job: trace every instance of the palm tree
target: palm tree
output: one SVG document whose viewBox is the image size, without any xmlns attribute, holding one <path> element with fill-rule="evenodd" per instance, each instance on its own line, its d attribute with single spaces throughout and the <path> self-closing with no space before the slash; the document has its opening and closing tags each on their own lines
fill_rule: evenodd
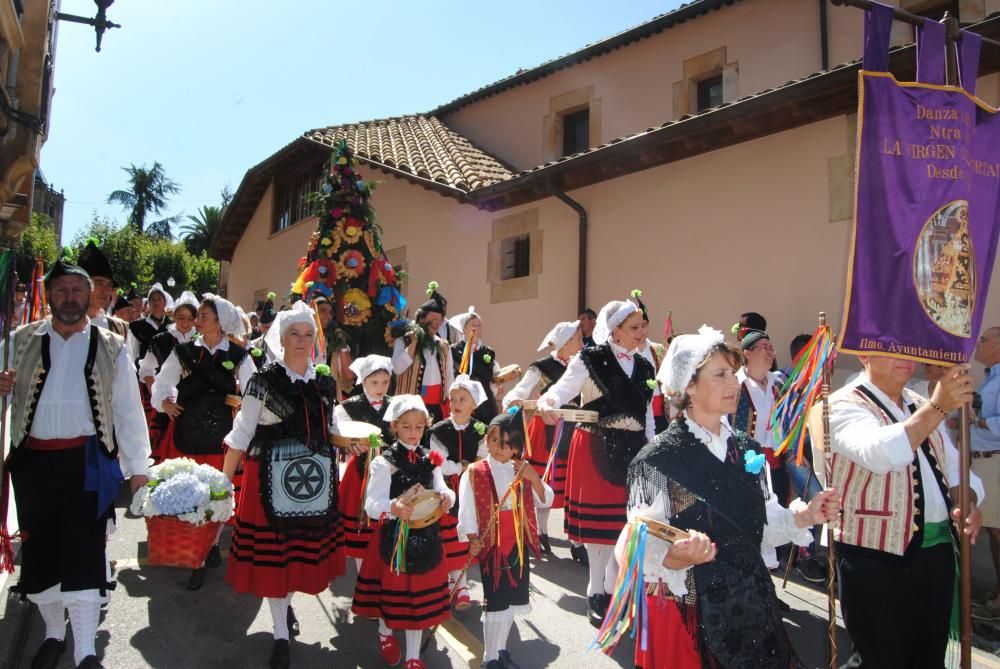
<svg viewBox="0 0 1000 669">
<path fill-rule="evenodd" d="M 187 215 L 190 223 L 180 228 L 181 235 L 189 252 L 198 256 L 202 251 L 207 251 L 216 232 L 220 225 L 222 217 L 222 207 L 206 205 L 200 208 L 197 216 Z"/>
<path fill-rule="evenodd" d="M 129 190 L 116 190 L 108 196 L 107 202 L 119 204 L 129 211 L 128 223 L 140 233 L 146 232 L 146 220 L 149 213 L 160 215 L 167 206 L 169 197 L 181 191 L 179 185 L 167 177 L 161 164 L 155 161 L 152 168 L 138 167 L 133 164 L 122 168 L 128 175 Z M 169 236 L 170 224 L 178 220 L 180 216 L 175 216 L 156 221 L 150 224 L 150 230 L 159 236 Z"/>
</svg>

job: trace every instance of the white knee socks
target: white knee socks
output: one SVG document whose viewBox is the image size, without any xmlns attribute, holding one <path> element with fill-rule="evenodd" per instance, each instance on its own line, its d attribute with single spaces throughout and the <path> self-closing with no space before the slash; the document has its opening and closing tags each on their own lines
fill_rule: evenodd
<svg viewBox="0 0 1000 669">
<path fill-rule="evenodd" d="M 588 597 L 595 594 L 603 594 L 612 590 L 606 588 L 606 573 L 608 569 L 608 565 L 613 555 L 613 547 L 604 545 L 589 543 L 585 544 L 588 556 L 589 568 Z M 612 578 L 612 588 L 614 583 L 614 578 Z"/>
<path fill-rule="evenodd" d="M 536 508 L 536 515 L 538 527 L 538 533 L 548 535 L 548 524 L 550 513 L 550 509 L 540 509 Z"/>
<path fill-rule="evenodd" d="M 422 630 L 405 630 L 405 640 L 406 644 L 405 653 L 405 660 L 419 659 L 421 642 L 422 640 Z"/>
<path fill-rule="evenodd" d="M 71 599 L 67 602 L 67 606 L 74 639 L 74 662 L 79 665 L 85 657 L 92 655 L 96 656 L 95 639 L 100 617 L 100 605 L 98 601 L 92 601 L 81 599 Z"/>
<path fill-rule="evenodd" d="M 379 618 L 378 621 L 378 629 L 380 636 L 387 637 L 385 636 L 390 636 L 393 634 L 392 630 L 388 627 L 383 619 Z"/>
<path fill-rule="evenodd" d="M 362 568 L 363 560 L 362 558 L 353 558 L 354 561 L 356 565 L 356 568 L 357 574 L 360 574 L 361 568 Z"/>
<path fill-rule="evenodd" d="M 273 625 L 273 635 L 275 640 L 289 640 L 287 612 L 292 598 L 292 593 L 283 598 L 265 598 L 271 613 Z"/>
<path fill-rule="evenodd" d="M 46 602 L 37 604 L 41 616 L 45 624 L 45 639 L 51 638 L 59 640 L 64 640 L 66 627 L 65 614 L 65 605 L 61 599 L 58 601 Z"/>
<path fill-rule="evenodd" d="M 483 662 L 489 662 L 498 659 L 498 654 L 500 650 L 505 650 L 507 639 L 513 623 L 513 619 L 488 619 L 484 620 L 484 640 L 485 652 Z"/>
</svg>

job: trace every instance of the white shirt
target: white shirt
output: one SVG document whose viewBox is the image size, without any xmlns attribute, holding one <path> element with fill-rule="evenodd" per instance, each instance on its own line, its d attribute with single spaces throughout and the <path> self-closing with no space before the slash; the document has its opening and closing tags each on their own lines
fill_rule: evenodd
<svg viewBox="0 0 1000 669">
<path fill-rule="evenodd" d="M 469 482 L 469 471 L 461 476 L 459 488 L 459 510 L 457 531 L 460 540 L 468 540 L 468 535 L 479 535 L 479 529 L 476 508 L 475 492 Z M 506 494 L 514 480 L 516 471 L 514 461 L 510 460 L 505 463 L 500 463 L 488 454 L 486 458 L 492 475 L 495 489 L 498 499 L 505 499 L 501 510 L 512 510 L 512 496 Z M 551 487 L 543 482 L 544 497 L 539 497 L 530 484 L 525 484 L 531 489 L 536 509 L 548 509 L 554 501 L 554 493 Z"/>
<path fill-rule="evenodd" d="M 503 409 L 506 411 L 514 400 L 527 400 L 542 379 L 542 375 L 535 366 L 529 366 L 524 374 L 516 386 L 506 393 L 502 400 Z M 556 360 L 566 368 L 567 363 L 561 360 L 555 352 L 551 352 L 550 357 Z"/>
<path fill-rule="evenodd" d="M 181 378 L 182 366 L 176 355 L 176 351 L 172 351 L 156 376 L 151 391 L 151 406 L 158 411 L 163 411 L 163 401 L 167 399 L 176 400 L 177 394 L 177 386 Z M 239 394 L 242 394 L 254 373 L 256 373 L 256 368 L 248 354 L 243 360 L 238 370 Z M 201 338 L 193 339 L 194 345 L 205 348 L 209 355 L 213 355 L 218 351 L 228 351 L 230 344 L 228 338 L 223 337 L 215 347 L 209 349 Z"/>
<path fill-rule="evenodd" d="M 906 390 L 904 390 L 904 405 L 902 409 L 863 375 L 860 384 L 872 392 L 898 422 L 884 426 L 880 419 L 865 407 L 847 402 L 838 402 L 830 411 L 831 449 L 876 474 L 885 475 L 892 471 L 903 471 L 913 462 L 914 454 L 903 423 L 911 414 L 907 405 Z M 919 448 L 916 453 L 920 469 L 924 493 L 924 520 L 929 523 L 947 521 L 950 515 L 944 498 L 936 483 L 933 470 Z M 943 442 L 946 462 L 940 464 L 950 486 L 957 486 L 960 480 L 959 455 L 942 423 L 936 429 Z M 984 503 L 985 494 L 982 482 L 975 473 L 970 472 L 970 486 L 976 493 L 979 507 Z M 853 392 L 850 388 L 837 392 Z"/>
<path fill-rule="evenodd" d="M 66 439 L 96 434 L 84 373 L 90 338 L 90 321 L 84 330 L 65 339 L 54 331 L 49 320 L 38 328 L 33 336 L 49 334 L 51 366 L 39 400 L 29 434 L 36 439 Z M 150 446 L 148 430 L 135 377 L 135 368 L 127 348 L 123 346 L 116 359 L 113 379 L 112 416 L 115 438 L 119 448 L 119 460 L 125 476 L 145 475 L 149 464 Z M 17 369 L 15 336 L 12 331 L 10 341 L 11 353 L 10 367 Z"/>
<path fill-rule="evenodd" d="M 150 349 L 140 362 L 138 368 L 139 379 L 144 382 L 146 378 L 155 377 L 158 364 L 156 357 Z M 197 333 L 193 327 L 186 333 L 182 333 L 177 329 L 175 324 L 170 324 L 167 329 L 178 343 L 184 343 L 191 340 Z"/>
<path fill-rule="evenodd" d="M 129 332 L 126 342 L 132 355 L 133 360 L 139 360 L 141 344 L 134 336 L 130 327 Z M 147 316 L 141 320 L 143 320 L 151 325 L 155 330 L 159 330 L 161 323 L 157 323 L 151 316 Z"/>
<path fill-rule="evenodd" d="M 258 425 L 273 425 L 281 422 L 280 418 L 265 406 L 266 397 L 262 399 L 251 396 L 244 396 L 240 408 L 234 420 L 233 427 L 223 440 L 231 448 L 245 452 L 254 436 Z M 289 379 L 294 382 L 299 381 L 308 382 L 315 378 L 315 368 L 310 360 L 305 374 L 301 375 L 289 368 L 282 359 L 279 364 L 283 367 Z M 329 433 L 333 433 L 333 415 L 327 427 Z"/>
<path fill-rule="evenodd" d="M 761 546 L 761 557 L 770 570 L 778 565 L 775 553 L 775 547 L 791 542 L 799 546 L 808 546 L 812 541 L 811 527 L 800 528 L 795 525 L 794 512 L 807 506 L 798 498 L 787 508 L 781 506 L 776 495 L 772 493 L 769 468 L 763 467 L 767 474 L 768 496 L 765 502 L 766 519 Z M 679 597 L 688 593 L 685 583 L 688 569 L 672 570 L 663 566 L 663 561 L 669 552 L 670 543 L 655 539 L 648 539 L 644 561 L 644 574 L 647 582 L 656 583 L 661 580 L 666 583 L 673 594 Z M 724 460 L 728 449 L 728 439 L 733 431 L 723 417 L 719 436 L 710 432 L 685 417 L 688 430 L 706 445 L 709 450 L 720 462 Z M 669 523 L 672 515 L 669 500 L 659 491 L 650 505 L 630 504 L 628 510 L 629 521 L 640 515 L 651 519 Z M 620 562 L 624 553 L 628 526 L 622 532 L 615 547 L 616 558 Z"/>
<path fill-rule="evenodd" d="M 602 396 L 601 392 L 592 380 L 579 352 L 571 359 L 563 376 L 538 399 L 538 408 L 548 410 L 557 409 L 563 406 L 579 395 L 584 405 Z M 611 347 L 617 361 L 627 376 L 631 377 L 634 367 L 634 355 L 638 354 L 612 343 Z M 653 439 L 655 435 L 655 423 L 651 403 L 646 404 L 645 432 L 647 439 Z"/>
<path fill-rule="evenodd" d="M 750 394 L 750 398 L 757 413 L 754 433 L 751 437 L 764 448 L 771 450 L 775 448 L 773 433 L 769 426 L 770 418 L 775 404 L 774 391 L 774 386 L 782 382 L 781 372 L 768 372 L 766 386 L 763 386 L 747 374 L 746 367 L 741 367 L 736 374 L 737 379 L 741 384 L 745 384 Z"/>
<path fill-rule="evenodd" d="M 369 469 L 369 479 L 365 502 L 365 512 L 370 518 L 380 519 L 384 516 L 390 518 L 395 518 L 395 514 L 390 511 L 395 500 L 389 497 L 390 493 L 391 477 L 397 468 L 381 455 L 372 459 Z M 445 483 L 440 467 L 435 467 L 433 473 L 433 480 L 432 489 L 441 494 L 444 499 L 443 503 L 446 509 L 450 509 L 455 503 L 455 493 Z M 413 451 L 418 447 L 399 442 L 408 450 Z"/>
<path fill-rule="evenodd" d="M 340 403 L 334 408 L 334 425 L 344 422 L 354 421 Z M 384 398 L 376 401 L 371 398 L 367 392 L 363 392 L 365 398 L 371 407 L 377 411 L 379 411 L 384 403 Z M 376 425 L 376 427 L 381 427 L 381 425 Z"/>
<path fill-rule="evenodd" d="M 443 385 L 446 391 L 454 380 L 452 357 L 450 351 L 444 355 L 446 368 L 442 376 L 435 349 L 423 350 L 422 354 L 424 359 L 424 371 L 422 381 L 423 386 Z M 412 366 L 413 360 L 407 351 L 403 338 L 399 338 L 394 341 L 392 360 L 393 371 L 397 376 L 403 373 Z M 435 336 L 435 342 L 445 341 L 439 337 Z"/>
<path fill-rule="evenodd" d="M 430 434 L 429 446 L 431 450 L 439 453 L 444 456 L 445 462 L 440 466 L 441 471 L 444 476 L 450 476 L 462 473 L 462 464 L 449 459 L 449 452 L 447 448 L 435 435 Z M 488 453 L 485 438 L 479 438 L 473 443 L 468 444 L 469 450 L 475 449 L 475 456 L 470 461 L 486 457 Z M 455 429 L 460 431 L 465 429 L 469 423 L 459 425 L 450 417 L 444 420 L 452 423 Z M 463 449 L 466 445 L 463 442 Z"/>
</svg>

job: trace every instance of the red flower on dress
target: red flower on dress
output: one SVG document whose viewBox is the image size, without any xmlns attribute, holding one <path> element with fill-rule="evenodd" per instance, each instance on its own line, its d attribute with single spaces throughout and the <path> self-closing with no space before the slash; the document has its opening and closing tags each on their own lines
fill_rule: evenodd
<svg viewBox="0 0 1000 669">
<path fill-rule="evenodd" d="M 440 467 L 444 463 L 445 459 L 443 455 L 436 451 L 430 451 L 428 458 L 432 464 L 436 467 Z"/>
</svg>

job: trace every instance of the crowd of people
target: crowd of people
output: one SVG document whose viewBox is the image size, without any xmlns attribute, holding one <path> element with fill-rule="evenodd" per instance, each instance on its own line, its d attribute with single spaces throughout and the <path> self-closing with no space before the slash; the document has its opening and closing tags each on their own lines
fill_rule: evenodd
<svg viewBox="0 0 1000 669">
<path fill-rule="evenodd" d="M 116 293 L 111 264 L 92 242 L 73 264 L 61 258 L 44 277 L 51 315 L 17 328 L 7 344 L 9 367 L 0 374 L 0 394 L 11 395 L 9 475 L 22 539 L 18 591 L 37 606 L 46 630 L 32 669 L 53 669 L 66 649 L 66 616 L 73 630 L 76 667 L 102 667 L 93 642 L 112 579 L 105 543 L 114 526 L 114 499 L 125 480 L 135 493 L 152 463 L 183 456 L 222 470 L 237 489 L 231 542 L 225 561 L 217 539 L 187 581 L 189 590 L 201 589 L 210 569 L 225 565 L 225 580 L 235 591 L 263 598 L 273 619 L 272 669 L 292 666 L 295 620 L 293 594 L 323 592 L 355 562 L 354 616 L 378 620 L 376 644 L 386 665 L 420 669 L 423 636 L 457 611 L 476 605 L 467 578 L 470 567 L 479 570 L 486 669 L 517 669 L 506 642 L 515 619 L 529 615 L 531 562 L 551 554 L 550 532 L 569 537 L 573 559 L 589 571 L 584 614 L 596 629 L 605 622 L 628 551 L 628 533 L 638 525 L 667 528 L 671 541 L 648 534 L 641 563 L 648 635 L 635 649 L 635 667 L 790 668 L 801 666 L 785 628 L 771 576 L 783 555 L 805 579 L 819 583 L 830 577 L 817 538 L 825 522 L 833 525 L 841 603 L 852 646 L 851 668 L 942 667 L 953 624 L 958 527 L 975 537 L 981 525 L 989 528 L 999 592 L 974 608 L 977 617 L 1000 619 L 1000 373 L 989 373 L 977 394 L 967 365 L 928 369 L 924 387 L 914 385 L 914 361 L 862 356 L 863 372 L 830 397 L 830 453 L 808 446 L 802 455 L 778 453 L 769 418 L 790 370 L 778 370 L 776 351 L 760 313 L 743 313 L 731 339 L 709 326 L 658 344 L 649 340 L 649 315 L 639 293 L 550 326 L 533 360 L 511 386 L 474 307 L 448 319 L 446 299 L 435 289 L 415 314 L 416 328 L 395 339 L 390 355 L 358 357 L 331 345 L 325 360 L 316 359 L 317 340 L 333 342 L 335 308 L 325 296 L 280 307 L 272 294 L 247 313 L 217 294 L 176 296 L 155 283 L 144 296 Z M 959 460 L 951 435 L 959 407 L 972 401 L 973 509 L 956 508 Z M 316 487 L 304 496 L 281 484 L 282 464 L 302 458 L 317 464 Z M 1000 328 L 989 328 L 980 339 L 975 358 L 993 370 L 1000 361 Z M 792 340 L 789 361 L 810 341 L 804 334 Z M 549 522 L 552 508 L 563 509 L 563 528 Z"/>
</svg>

